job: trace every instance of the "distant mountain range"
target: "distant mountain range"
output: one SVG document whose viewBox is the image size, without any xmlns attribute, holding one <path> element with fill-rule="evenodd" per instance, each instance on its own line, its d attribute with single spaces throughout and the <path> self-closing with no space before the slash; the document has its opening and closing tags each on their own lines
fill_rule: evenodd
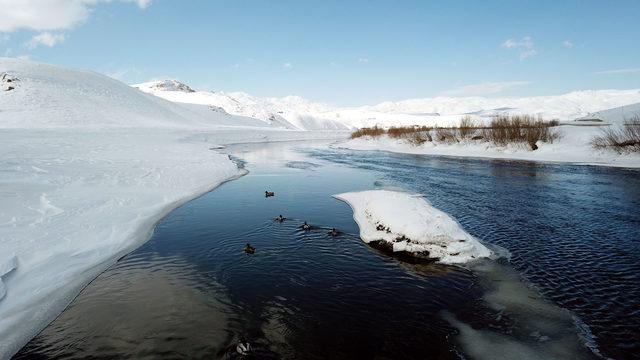
<svg viewBox="0 0 640 360">
<path fill-rule="evenodd" d="M 479 121 L 486 121 L 495 115 L 507 113 L 539 115 L 548 120 L 554 119 L 568 121 L 583 117 L 606 116 L 605 122 L 618 123 L 640 111 L 640 89 L 630 90 L 594 90 L 576 91 L 561 95 L 552 96 L 488 98 L 480 97 L 440 97 L 384 102 L 376 105 L 353 107 L 338 107 L 313 102 L 298 96 L 289 96 L 281 98 L 261 98 L 242 92 L 198 91 L 176 80 L 162 80 L 133 85 L 140 90 L 174 102 L 197 104 L 218 107 L 230 114 L 254 118 L 262 121 L 271 126 L 303 130 L 349 129 L 366 126 L 421 125 L 437 125 L 444 126 L 457 124 L 461 116 L 468 115 Z"/>
</svg>

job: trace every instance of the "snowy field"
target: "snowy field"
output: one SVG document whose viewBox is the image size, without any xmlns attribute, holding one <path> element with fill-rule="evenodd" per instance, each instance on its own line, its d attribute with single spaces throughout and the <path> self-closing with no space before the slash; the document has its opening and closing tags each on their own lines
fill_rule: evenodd
<svg viewBox="0 0 640 360">
<path fill-rule="evenodd" d="M 461 264 L 477 259 L 490 257 L 494 253 L 462 229 L 458 222 L 445 213 L 431 206 L 422 196 L 403 192 L 384 190 L 371 190 L 367 191 L 338 194 L 333 196 L 351 205 L 354 215 L 354 219 L 359 226 L 361 239 L 367 243 L 374 241 L 383 241 L 391 246 L 393 252 L 405 252 L 417 254 L 426 252 L 426 256 L 445 264 Z"/>
<path fill-rule="evenodd" d="M 230 115 L 205 106 L 182 106 L 145 94 L 110 78 L 90 72 L 74 71 L 17 59 L 0 59 L 0 73 L 7 73 L 18 80 L 12 82 L 14 89 L 0 92 L 0 337 L 0 358 L 8 358 L 57 316 L 87 283 L 121 257 L 146 241 L 157 221 L 175 207 L 242 173 L 228 157 L 214 150 L 221 145 L 240 142 L 256 142 L 345 137 L 341 132 L 308 132 L 284 130 L 255 119 Z"/>
</svg>

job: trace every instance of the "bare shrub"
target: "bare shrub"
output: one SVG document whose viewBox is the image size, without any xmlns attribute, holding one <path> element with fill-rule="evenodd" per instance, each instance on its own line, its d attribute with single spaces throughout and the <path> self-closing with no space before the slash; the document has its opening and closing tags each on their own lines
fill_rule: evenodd
<svg viewBox="0 0 640 360">
<path fill-rule="evenodd" d="M 493 118 L 489 126 L 482 129 L 482 136 L 497 145 L 503 146 L 512 143 L 526 143 L 534 150 L 538 149 L 536 143 L 539 141 L 551 143 L 561 137 L 560 134 L 555 128 L 558 123 L 557 121 L 551 122 L 545 122 L 541 117 L 535 118 L 530 115 L 499 115 Z"/>
<path fill-rule="evenodd" d="M 387 131 L 388 136 L 392 138 L 408 138 L 412 136 L 412 135 L 416 133 L 430 131 L 432 128 L 425 126 L 419 126 L 408 126 L 390 127 Z"/>
<path fill-rule="evenodd" d="M 470 138 L 474 136 L 478 127 L 476 123 L 472 119 L 470 115 L 464 115 L 460 120 L 458 130 L 460 138 L 463 139 Z"/>
<path fill-rule="evenodd" d="M 618 153 L 629 152 L 636 152 L 640 151 L 640 115 L 636 115 L 635 117 L 625 122 L 622 127 L 608 127 L 602 130 L 601 134 L 593 138 L 591 143 L 593 147 L 600 149 L 612 149 Z"/>
<path fill-rule="evenodd" d="M 384 129 L 375 126 L 373 127 L 366 127 L 359 129 L 358 129 L 351 134 L 351 139 L 354 139 L 360 137 L 366 136 L 377 137 L 382 135 L 385 133 Z"/>
<path fill-rule="evenodd" d="M 436 139 L 440 142 L 444 142 L 449 143 L 458 142 L 458 139 L 456 135 L 456 128 L 448 128 L 439 127 L 435 128 L 435 135 Z"/>
<path fill-rule="evenodd" d="M 421 145 L 426 142 L 429 141 L 429 142 L 433 141 L 432 137 L 429 130 L 426 131 L 414 132 L 409 136 L 408 141 L 414 145 Z"/>
<path fill-rule="evenodd" d="M 420 145 L 425 142 L 433 140 L 431 134 L 430 135 L 431 128 L 426 126 L 405 126 L 403 127 L 392 127 L 387 130 L 388 136 L 392 138 L 405 139 L 409 142 L 414 145 Z"/>
</svg>

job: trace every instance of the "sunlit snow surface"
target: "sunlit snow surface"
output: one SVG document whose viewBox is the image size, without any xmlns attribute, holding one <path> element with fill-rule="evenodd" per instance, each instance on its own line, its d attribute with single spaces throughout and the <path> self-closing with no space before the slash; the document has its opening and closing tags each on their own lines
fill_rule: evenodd
<svg viewBox="0 0 640 360">
<path fill-rule="evenodd" d="M 409 99 L 400 101 L 388 101 L 373 105 L 350 107 L 340 107 L 314 102 L 298 96 L 288 96 L 280 98 L 267 97 L 261 98 L 242 92 L 206 91 L 194 91 L 186 85 L 174 80 L 163 80 L 133 85 L 143 91 L 171 101 L 182 103 L 202 104 L 220 108 L 231 114 L 253 117 L 275 126 L 310 130 L 323 129 L 356 128 L 378 125 L 383 127 L 405 125 L 447 126 L 458 125 L 460 118 L 465 115 L 469 116 L 477 122 L 486 123 L 496 114 L 524 114 L 539 115 L 549 120 L 554 119 L 568 121 L 607 109 L 623 106 L 621 114 L 629 118 L 637 111 L 640 100 L 640 90 L 592 90 L 576 91 L 560 95 L 524 97 L 506 97 L 498 98 L 476 97 L 449 97 L 441 96 L 430 98 Z M 609 117 L 607 113 L 601 114 L 608 121 L 619 124 L 621 117 Z"/>
<path fill-rule="evenodd" d="M 80 290 L 97 275 L 148 238 L 156 222 L 173 208 L 243 173 L 228 157 L 214 150 L 220 145 L 228 143 L 342 136 L 334 132 L 329 134 L 278 130 L 259 120 L 227 114 L 205 106 L 176 104 L 139 91 L 112 79 L 92 72 L 69 70 L 19 59 L 0 59 L 0 73 L 5 72 L 18 79 L 13 90 L 0 92 L 0 358 L 8 358 L 59 314 Z"/>
<path fill-rule="evenodd" d="M 428 252 L 428 256 L 446 264 L 456 264 L 465 263 L 475 259 L 489 257 L 493 255 L 491 251 L 472 236 L 463 230 L 455 220 L 445 213 L 433 207 L 421 196 L 398 191 L 380 190 L 369 190 L 371 191 L 353 192 L 335 195 L 335 197 L 348 203 L 353 208 L 354 218 L 360 229 L 360 237 L 367 243 L 378 240 L 382 240 L 392 244 L 394 252 L 404 251 L 414 253 Z"/>
</svg>

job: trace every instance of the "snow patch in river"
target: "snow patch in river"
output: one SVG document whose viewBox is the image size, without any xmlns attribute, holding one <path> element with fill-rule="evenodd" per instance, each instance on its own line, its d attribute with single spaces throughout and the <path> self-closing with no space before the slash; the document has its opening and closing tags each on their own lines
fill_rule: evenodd
<svg viewBox="0 0 640 360">
<path fill-rule="evenodd" d="M 491 257 L 494 253 L 472 236 L 463 230 L 461 226 L 449 215 L 435 208 L 422 196 L 398 191 L 380 190 L 369 190 L 371 191 L 353 192 L 334 195 L 337 199 L 347 202 L 353 209 L 354 219 L 358 224 L 360 229 L 360 236 L 364 242 L 381 241 L 392 246 L 393 252 L 406 252 L 435 259 L 442 263 L 449 264 L 459 264 L 482 258 Z"/>
</svg>

